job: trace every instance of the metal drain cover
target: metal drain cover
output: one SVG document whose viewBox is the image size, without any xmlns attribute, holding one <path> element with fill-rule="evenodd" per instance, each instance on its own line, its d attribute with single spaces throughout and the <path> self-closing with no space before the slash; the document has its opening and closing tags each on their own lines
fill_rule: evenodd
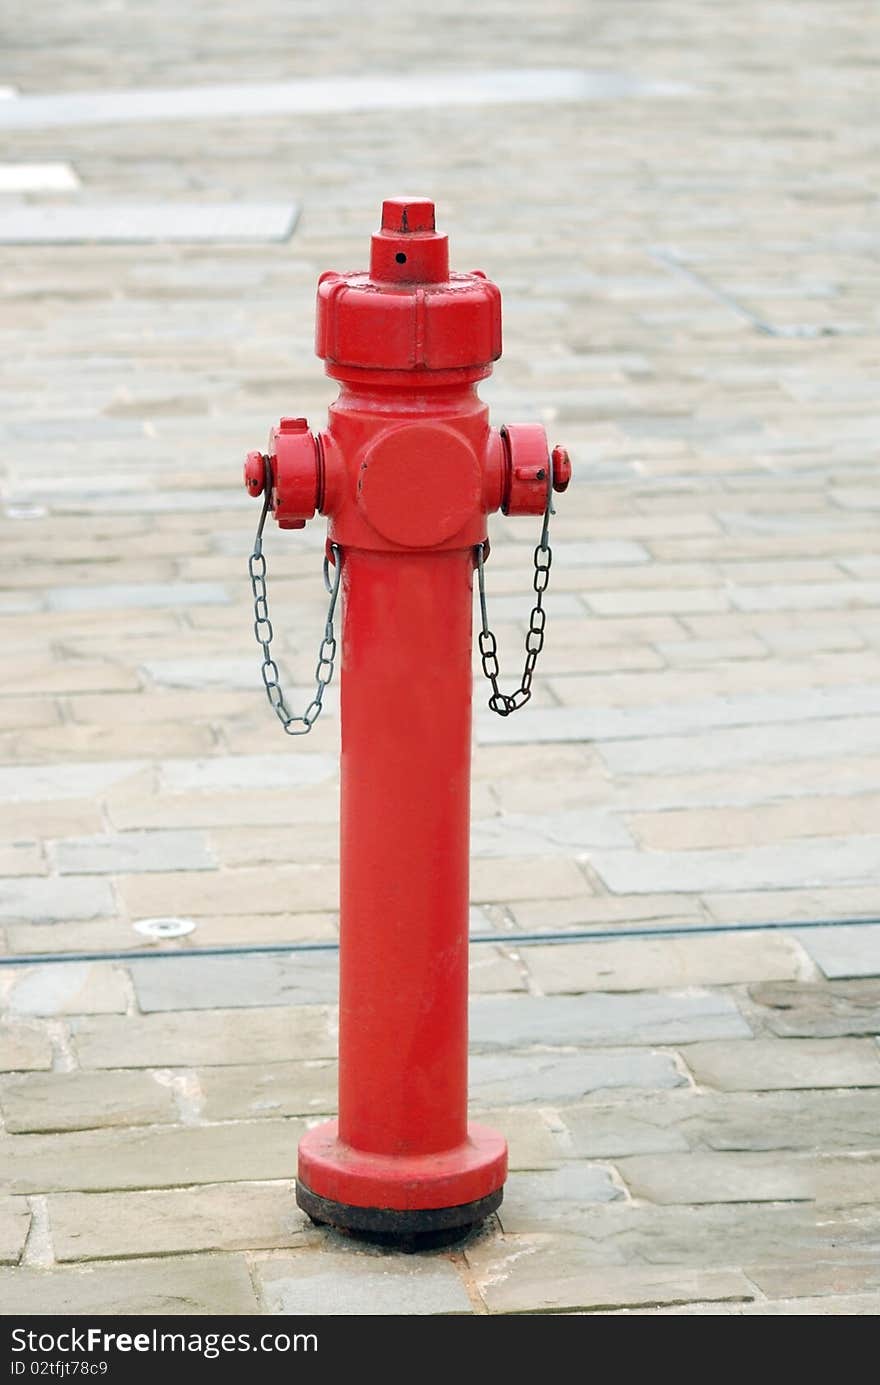
<svg viewBox="0 0 880 1385">
<path fill-rule="evenodd" d="M 190 920 L 174 917 L 158 917 L 138 921 L 134 925 L 134 930 L 143 936 L 154 939 L 164 939 L 175 938 L 187 935 L 193 932 L 196 924 Z"/>
</svg>

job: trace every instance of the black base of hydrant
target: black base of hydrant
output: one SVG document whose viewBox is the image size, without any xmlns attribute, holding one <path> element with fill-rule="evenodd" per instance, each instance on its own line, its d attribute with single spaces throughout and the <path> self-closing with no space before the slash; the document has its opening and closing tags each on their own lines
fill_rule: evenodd
<svg viewBox="0 0 880 1385">
<path fill-rule="evenodd" d="M 300 1181 L 296 1182 L 296 1202 L 317 1225 L 328 1225 L 380 1244 L 397 1245 L 402 1249 L 427 1249 L 461 1239 L 499 1207 L 503 1197 L 503 1187 L 476 1201 L 454 1206 L 432 1209 L 399 1210 L 388 1208 L 372 1208 L 336 1202 L 314 1193 Z"/>
</svg>

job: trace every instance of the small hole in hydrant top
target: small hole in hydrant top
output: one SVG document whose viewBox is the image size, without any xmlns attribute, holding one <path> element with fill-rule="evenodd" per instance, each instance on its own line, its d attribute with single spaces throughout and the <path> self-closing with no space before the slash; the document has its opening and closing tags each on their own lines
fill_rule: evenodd
<svg viewBox="0 0 880 1385">
<path fill-rule="evenodd" d="M 395 259 L 398 264 L 402 264 L 406 263 L 407 259 L 406 253 L 399 252 L 395 255 Z"/>
</svg>

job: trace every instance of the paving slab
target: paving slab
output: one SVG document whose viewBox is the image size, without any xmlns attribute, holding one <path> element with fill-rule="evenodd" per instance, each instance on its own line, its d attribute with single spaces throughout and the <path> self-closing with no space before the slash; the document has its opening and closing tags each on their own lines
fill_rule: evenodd
<svg viewBox="0 0 880 1385">
<path fill-rule="evenodd" d="M 575 1156 L 587 1158 L 681 1150 L 734 1151 L 809 1150 L 818 1148 L 824 1151 L 876 1150 L 880 1134 L 876 1124 L 880 1107 L 880 1090 L 843 1089 L 811 1092 L 705 1093 L 683 1088 L 672 1091 L 649 1093 L 567 1105 L 562 1114 Z"/>
<path fill-rule="evenodd" d="M 681 892 L 720 889 L 780 889 L 812 886 L 868 884 L 875 880 L 880 853 L 880 836 L 856 836 L 754 847 L 744 850 L 719 850 L 662 852 L 596 851 L 590 856 L 594 867 L 612 892 Z"/>
<path fill-rule="evenodd" d="M 465 1254 L 491 1310 L 526 1311 L 531 1308 L 610 1306 L 614 1298 L 608 1294 L 608 1274 L 624 1296 L 630 1283 L 637 1289 L 647 1265 L 672 1280 L 667 1286 L 678 1290 L 664 1301 L 668 1303 L 712 1298 L 753 1298 L 756 1290 L 736 1271 L 730 1279 L 730 1266 L 778 1264 L 782 1245 L 785 1259 L 808 1259 L 849 1268 L 875 1264 L 876 1210 L 848 1209 L 818 1215 L 812 1204 L 762 1204 L 653 1207 L 616 1202 L 592 1207 L 583 1234 L 527 1233 L 484 1237 L 466 1248 Z M 683 1271 L 723 1275 L 724 1293 L 699 1290 Z M 739 1292 L 731 1291 L 731 1282 L 739 1284 Z"/>
<path fill-rule="evenodd" d="M 122 874 L 134 871 L 213 870 L 215 863 L 202 834 L 191 831 L 160 831 L 94 835 L 87 837 L 61 839 L 51 844 L 50 851 L 59 874 L 63 876 Z"/>
<path fill-rule="evenodd" d="M 128 987 L 123 971 L 109 963 L 72 961 L 12 968 L 0 977 L 0 990 L 5 1008 L 10 1015 L 50 1016 L 124 1013 L 128 1006 Z"/>
<path fill-rule="evenodd" d="M 520 954 L 507 947 L 490 947 L 484 943 L 470 948 L 469 969 L 469 988 L 471 994 L 525 993 L 528 989 L 524 966 Z M 480 932 L 486 931 L 486 921 L 477 917 L 476 930 Z M 474 920 L 471 926 L 474 931 Z"/>
<path fill-rule="evenodd" d="M 565 1231 L 573 1226 L 587 1224 L 593 1204 L 613 1202 L 625 1198 L 626 1192 L 621 1183 L 616 1181 L 609 1167 L 577 1161 L 555 1169 L 512 1173 L 506 1186 L 504 1200 L 497 1216 L 504 1234 L 553 1230 Z"/>
<path fill-rule="evenodd" d="M 338 991 L 338 956 L 332 952 L 220 957 L 162 957 L 130 964 L 139 1007 L 145 1013 L 164 1011 L 178 1012 L 186 1007 L 210 1010 L 250 1007 L 305 1005 L 335 1002 Z"/>
<path fill-rule="evenodd" d="M 535 1044 L 560 1046 L 665 1044 L 720 1037 L 743 1038 L 751 1032 L 734 1001 L 722 993 L 695 989 L 691 991 L 626 995 L 598 993 L 574 997 L 478 997 L 471 1004 L 471 1045 L 476 1049 L 497 1049 Z"/>
<path fill-rule="evenodd" d="M 176 1123 L 179 1113 L 172 1091 L 150 1074 L 132 1071 L 89 1073 L 67 1072 L 18 1074 L 0 1078 L 0 1110 L 6 1130 L 12 1133 L 32 1133 Z"/>
<path fill-rule="evenodd" d="M 725 986 L 761 979 L 798 979 L 803 973 L 805 960 L 797 942 L 779 935 L 744 934 L 722 935 L 656 939 L 646 938 L 614 942 L 580 943 L 546 946 L 528 946 L 521 955 L 533 979 L 543 993 L 560 994 L 596 991 L 651 991 L 692 986 Z"/>
<path fill-rule="evenodd" d="M 57 1194 L 48 1199 L 48 1215 L 57 1261 L 71 1262 L 126 1258 L 135 1247 L 140 1256 L 290 1247 L 307 1242 L 310 1223 L 296 1205 L 292 1182 L 258 1184 L 238 1182 L 188 1188 L 122 1193 Z"/>
<path fill-rule="evenodd" d="M 527 1171 L 557 1168 L 575 1156 L 571 1135 L 559 1109 L 551 1106 L 519 1106 L 482 1108 L 479 1104 L 471 1104 L 469 1115 L 472 1120 L 503 1132 L 508 1143 L 509 1167 L 511 1171 Z"/>
<path fill-rule="evenodd" d="M 134 760 L 109 760 L 105 761 L 6 766 L 0 769 L 0 793 L 5 804 L 37 803 L 42 813 L 44 803 L 51 831 L 51 815 L 65 810 L 64 800 L 78 800 L 80 809 L 98 794 L 116 783 L 122 782 L 148 767 L 147 762 Z M 70 886 L 65 886 L 72 900 L 74 893 Z"/>
<path fill-rule="evenodd" d="M 144 1315 L 246 1315 L 259 1311 L 245 1257 L 229 1255 L 206 1255 L 155 1259 L 129 1259 L 121 1263 L 0 1271 L 0 1295 L 8 1314 L 32 1314 L 45 1316 Z"/>
<path fill-rule="evenodd" d="M 607 1049 L 575 1050 L 547 1048 L 537 1052 L 511 1050 L 471 1054 L 469 1087 L 472 1101 L 482 1106 L 520 1104 L 528 1102 L 555 1103 L 576 1100 L 589 1094 L 616 1089 L 645 1089 L 670 1088 L 687 1085 L 687 1078 L 670 1053 L 639 1049 Z"/>
<path fill-rule="evenodd" d="M 0 883 L 0 919 L 15 923 L 24 922 L 45 923 L 64 922 L 74 919 L 86 920 L 110 915 L 115 912 L 115 900 L 109 884 L 101 879 L 62 880 L 58 878 L 43 879 L 38 877 L 18 878 L 8 877 Z"/>
<path fill-rule="evenodd" d="M 621 821 L 605 811 L 592 812 L 567 812 L 551 814 L 521 814 L 509 813 L 497 818 L 475 822 L 472 831 L 472 851 L 478 856 L 553 855 L 568 856 L 598 846 L 628 846 L 632 840 Z"/>
<path fill-rule="evenodd" d="M 784 1299 L 790 1296 L 798 1298 L 817 1296 L 845 1295 L 880 1290 L 880 1269 L 876 1262 L 862 1262 L 855 1264 L 843 1264 L 821 1259 L 796 1263 L 772 1263 L 749 1266 L 747 1272 L 750 1278 L 770 1299 Z"/>
<path fill-rule="evenodd" d="M 231 599 L 228 589 L 220 583 L 168 583 L 107 584 L 93 586 L 63 586 L 47 589 L 45 597 L 47 609 L 57 611 L 154 609 L 165 610 L 170 608 L 206 605 L 227 604 Z"/>
<path fill-rule="evenodd" d="M 835 836 L 872 835 L 880 809 L 880 797 L 865 792 L 850 796 L 830 793 L 825 797 L 807 798 L 793 797 L 781 803 L 771 804 L 757 802 L 744 806 L 636 814 L 628 818 L 628 825 L 638 836 L 641 844 L 653 850 L 747 846 L 759 839 L 765 844 L 796 838 L 825 837 L 832 826 Z"/>
<path fill-rule="evenodd" d="M 48 1032 L 36 1023 L 15 1020 L 0 1021 L 0 1071 L 38 1071 L 52 1068 L 52 1047 Z"/>
<path fill-rule="evenodd" d="M 490 1312 L 508 1313 L 610 1308 L 628 1304 L 680 1303 L 695 1299 L 737 1303 L 750 1300 L 755 1294 L 745 1277 L 735 1270 L 635 1265 L 597 1264 L 582 1241 L 544 1234 L 529 1236 L 505 1236 L 502 1241 L 465 1251 L 480 1293 Z"/>
<path fill-rule="evenodd" d="M 309 1248 L 293 1255 L 257 1263 L 256 1278 L 268 1313 L 298 1316 L 319 1313 L 338 1315 L 422 1315 L 471 1313 L 473 1309 L 460 1275 L 447 1259 L 430 1256 L 403 1259 L 392 1253 L 355 1251 L 343 1247 L 318 1251 Z"/>
<path fill-rule="evenodd" d="M 0 846 L 0 874 L 5 877 L 16 876 L 35 876 L 47 874 L 47 869 L 40 842 L 17 841 L 8 845 Z"/>
<path fill-rule="evenodd" d="M 5 1186 L 14 1192 L 93 1191 L 163 1188 L 197 1183 L 288 1178 L 294 1172 L 296 1144 L 305 1127 L 301 1122 L 274 1120 L 250 1124 L 132 1128 L 8 1136 L 0 1141 L 0 1168 Z"/>
<path fill-rule="evenodd" d="M 833 760 L 851 755 L 876 753 L 880 748 L 880 718 L 862 716 L 850 719 L 829 719 L 811 724 L 790 726 L 783 724 L 765 727 L 758 725 L 717 729 L 702 734 L 654 736 L 640 740 L 605 741 L 599 749 L 608 769 L 617 774 L 697 773 L 710 769 L 737 768 L 764 764 L 796 762 L 806 755 Z M 567 713 L 574 726 L 576 714 Z"/>
<path fill-rule="evenodd" d="M 320 784 L 335 777 L 338 764 L 333 756 L 305 752 L 295 755 L 265 753 L 229 756 L 220 755 L 207 759 L 183 759 L 164 762 L 160 767 L 161 786 L 169 793 L 181 793 L 190 791 L 209 792 L 246 789 L 266 790 L 296 788 Z"/>
<path fill-rule="evenodd" d="M 880 1048 L 870 1039 L 788 1039 L 784 1041 L 755 1039 L 748 1041 L 729 1041 L 691 1044 L 681 1050 L 682 1061 L 700 1086 L 729 1091 L 756 1091 L 879 1086 L 880 1082 Z"/>
<path fill-rule="evenodd" d="M 880 977 L 880 925 L 856 926 L 837 925 L 833 927 L 805 930 L 798 936 L 810 955 L 829 979 L 837 979 L 863 977 Z"/>
<path fill-rule="evenodd" d="M 338 870 L 334 867 L 317 862 L 281 866 L 268 878 L 264 868 L 257 867 L 233 871 L 181 870 L 121 875 L 117 880 L 117 889 L 124 905 L 133 917 L 148 917 L 168 915 L 211 916 L 226 912 L 275 914 L 288 911 L 319 912 L 338 908 Z"/>
<path fill-rule="evenodd" d="M 591 894 L 591 888 L 578 861 L 558 856 L 525 856 L 518 854 L 509 856 L 473 857 L 471 864 L 471 902 L 478 904 L 512 904 L 520 900 L 545 900 Z"/>
<path fill-rule="evenodd" d="M 838 1207 L 876 1201 L 880 1187 L 880 1164 L 874 1159 L 794 1157 L 778 1152 L 771 1154 L 736 1153 L 670 1154 L 619 1159 L 615 1168 L 634 1197 L 658 1204 L 696 1205 L 702 1203 L 816 1202 Z"/>
<path fill-rule="evenodd" d="M 647 738 L 673 738 L 701 731 L 705 727 L 757 727 L 764 735 L 774 723 L 810 722 L 822 719 L 867 716 L 877 708 L 868 686 L 842 690 L 819 689 L 810 695 L 745 695 L 627 709 L 573 706 L 537 708 L 531 712 L 531 726 L 508 725 L 509 717 L 499 725 L 483 713 L 477 718 L 478 741 L 509 744 L 520 740 L 609 742 L 616 746 L 614 761 L 622 759 L 621 744 L 630 740 L 640 742 Z M 627 594 L 627 605 L 637 609 L 676 608 L 669 592 L 655 593 L 655 601 L 648 607 L 645 593 Z M 712 596 L 708 609 L 723 609 L 723 598 Z M 579 697 L 574 687 L 567 687 L 569 700 Z M 590 600 L 595 606 L 600 594 L 592 594 Z M 876 594 L 880 600 L 880 583 Z"/>
<path fill-rule="evenodd" d="M 27 1237 L 31 1219 L 31 1212 L 26 1199 L 21 1197 L 3 1196 L 0 1200 L 0 1264 L 17 1264 L 23 1251 Z"/>
<path fill-rule="evenodd" d="M 756 1020 L 772 1033 L 784 1038 L 820 1038 L 852 1036 L 874 1036 L 880 1029 L 880 982 L 873 980 L 851 980 L 822 985 L 788 982 L 763 983 L 750 987 L 750 998 L 754 1003 Z"/>
<path fill-rule="evenodd" d="M 128 1017 L 123 1020 L 110 1016 L 78 1019 L 72 1023 L 72 1042 L 80 1063 L 84 1069 L 130 1067 L 184 1067 L 250 1062 L 258 1054 L 262 1063 L 287 1062 L 294 1055 L 301 1059 L 335 1058 L 336 1051 L 336 1014 L 321 1005 L 263 1010 L 188 1011 Z"/>
<path fill-rule="evenodd" d="M 200 1109 L 204 1118 L 209 1121 L 295 1115 L 307 1117 L 335 1114 L 337 1103 L 337 1065 L 334 1059 L 318 1059 L 307 1061 L 244 1064 L 200 1069 L 195 1075 L 200 1095 Z"/>
<path fill-rule="evenodd" d="M 117 917 L 113 919 L 101 919 L 52 924 L 50 932 L 44 925 L 27 924 L 11 925 L 6 930 L 8 952 L 24 961 L 35 956 L 44 956 L 48 953 L 53 958 L 73 960 L 71 953 L 104 956 L 138 950 L 150 945 L 150 941 L 135 926 L 143 920 L 136 920 L 134 924 Z"/>
</svg>

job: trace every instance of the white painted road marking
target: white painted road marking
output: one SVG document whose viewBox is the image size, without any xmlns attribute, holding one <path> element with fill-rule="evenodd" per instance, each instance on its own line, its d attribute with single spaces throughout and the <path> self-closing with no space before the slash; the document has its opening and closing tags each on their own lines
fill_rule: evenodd
<svg viewBox="0 0 880 1385">
<path fill-rule="evenodd" d="M 0 193 L 9 193 L 52 191 L 72 191 L 80 188 L 80 182 L 74 170 L 68 163 L 0 163 Z"/>
<path fill-rule="evenodd" d="M 45 128 L 134 122 L 298 114 L 350 113 L 371 110 L 477 105 L 610 101 L 634 97 L 670 97 L 692 94 L 693 88 L 686 83 L 657 81 L 622 73 L 550 68 L 527 68 L 453 73 L 393 74 L 383 77 L 336 77 L 285 82 L 121 91 L 97 91 L 18 98 L 0 106 L 0 128 Z"/>
</svg>

